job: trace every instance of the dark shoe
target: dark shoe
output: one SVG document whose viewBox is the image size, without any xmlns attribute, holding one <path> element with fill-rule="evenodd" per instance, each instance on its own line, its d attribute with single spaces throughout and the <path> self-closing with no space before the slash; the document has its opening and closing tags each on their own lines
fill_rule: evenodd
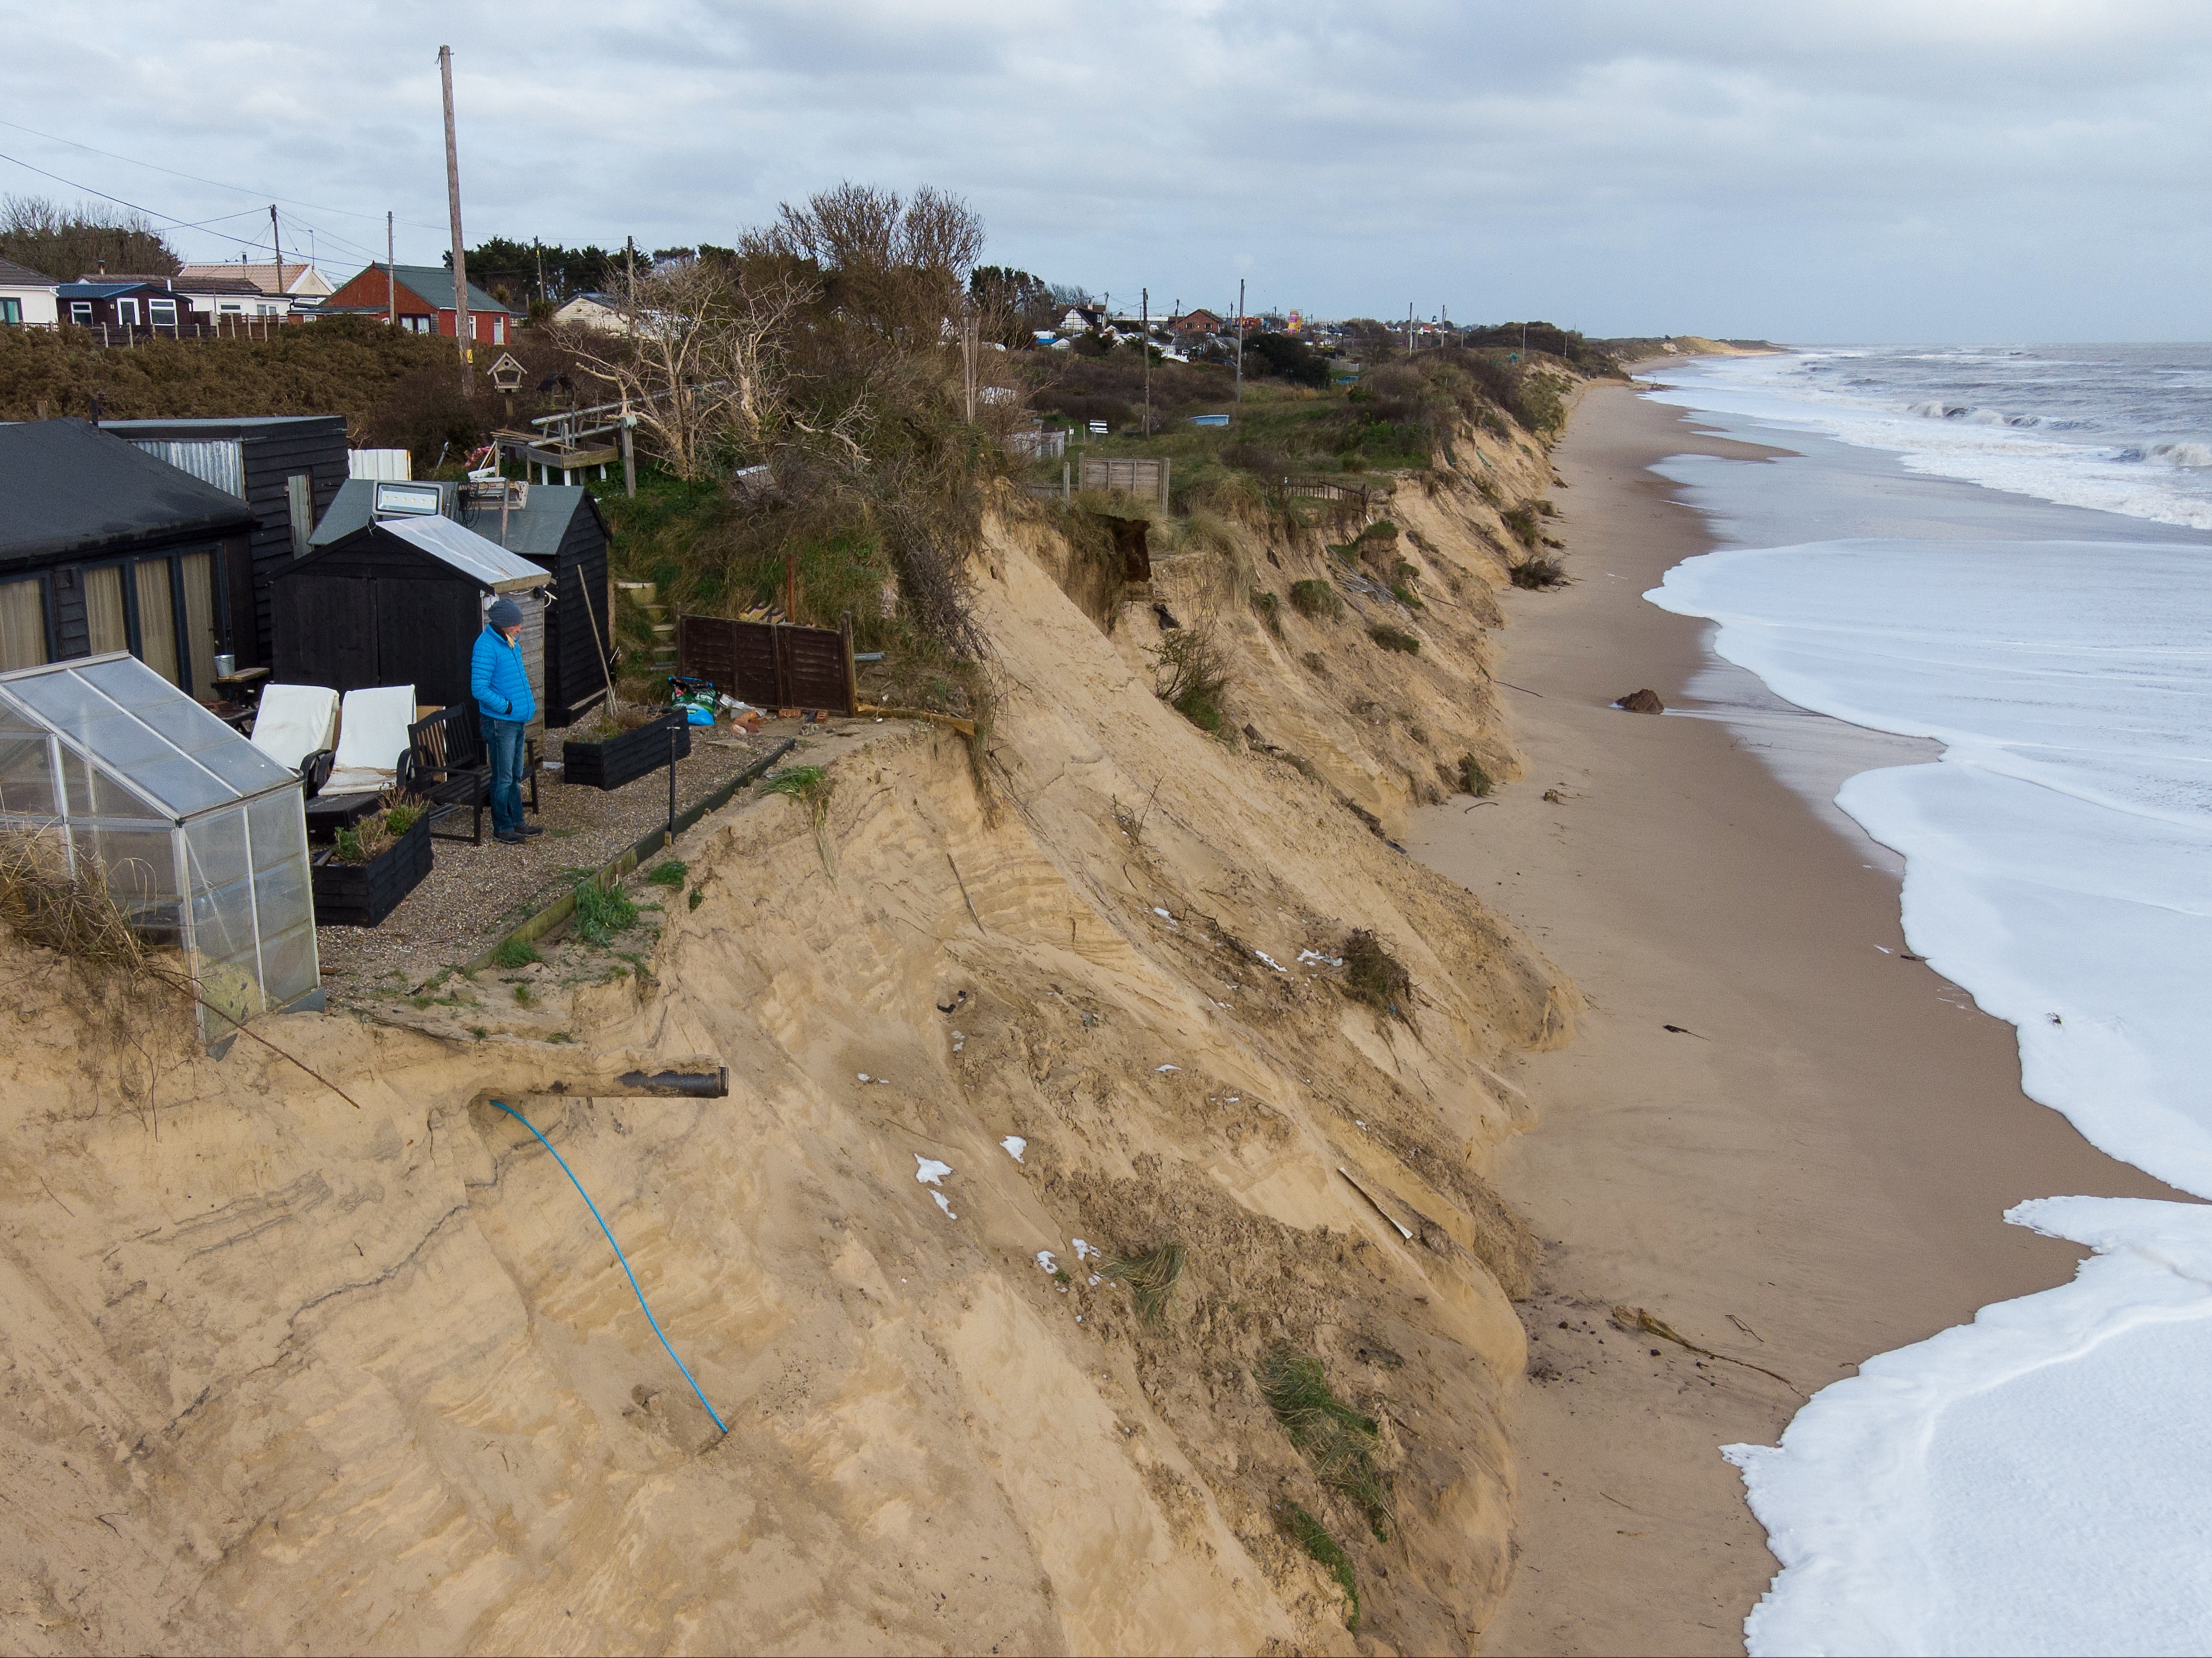
<svg viewBox="0 0 2212 1658">
<path fill-rule="evenodd" d="M 492 839 L 500 843 L 517 845 L 526 844 L 526 835 L 519 832 L 495 832 Z"/>
<path fill-rule="evenodd" d="M 526 823 L 520 827 L 518 833 L 525 836 L 539 835 L 544 832 L 542 825 Z"/>
</svg>

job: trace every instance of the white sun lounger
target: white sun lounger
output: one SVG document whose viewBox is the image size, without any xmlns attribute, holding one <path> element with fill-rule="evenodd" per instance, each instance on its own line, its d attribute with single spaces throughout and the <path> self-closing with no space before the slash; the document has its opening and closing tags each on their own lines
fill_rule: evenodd
<svg viewBox="0 0 2212 1658">
<path fill-rule="evenodd" d="M 250 740 L 256 748 L 289 770 L 298 772 L 308 756 L 332 748 L 341 701 L 336 690 L 319 686 L 272 683 L 264 688 L 260 696 Z"/>
<path fill-rule="evenodd" d="M 410 685 L 358 689 L 345 693 L 341 708 L 339 734 L 332 770 L 321 792 L 325 797 L 380 792 L 394 783 L 399 762 L 409 748 L 408 729 L 415 718 L 415 687 Z"/>
</svg>

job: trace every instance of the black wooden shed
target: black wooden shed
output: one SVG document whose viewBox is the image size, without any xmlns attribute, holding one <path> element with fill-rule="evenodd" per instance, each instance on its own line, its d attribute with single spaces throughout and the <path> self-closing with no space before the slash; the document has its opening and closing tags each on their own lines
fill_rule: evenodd
<svg viewBox="0 0 2212 1658">
<path fill-rule="evenodd" d="M 590 491 L 581 487 L 510 483 L 483 487 L 438 484 L 443 512 L 457 522 L 544 569 L 553 576 L 545 625 L 544 716 L 548 727 L 565 727 L 598 703 L 606 694 L 611 601 L 607 527 Z M 317 549 L 335 544 L 371 521 L 375 485 L 367 479 L 346 483 L 313 532 L 312 545 Z"/>
<path fill-rule="evenodd" d="M 525 617 L 521 647 L 542 714 L 544 704 L 543 657 L 544 610 L 542 598 L 551 580 L 545 570 L 441 515 L 389 518 L 367 525 L 313 551 L 281 571 L 272 585 L 276 680 L 347 689 L 412 683 L 418 705 L 445 707 L 469 701 L 471 657 L 488 602 L 495 593 L 517 599 Z"/>
<path fill-rule="evenodd" d="M 0 671 L 125 649 L 201 701 L 211 699 L 215 654 L 236 650 L 252 629 L 250 537 L 255 520 L 248 504 L 161 461 L 83 420 L 54 420 L 0 425 Z"/>
<path fill-rule="evenodd" d="M 245 501 L 256 517 L 252 537 L 253 623 L 232 647 L 243 665 L 267 665 L 273 645 L 269 587 L 277 571 L 308 550 L 311 533 L 349 478 L 348 446 L 343 416 L 328 415 L 218 419 L 125 420 L 105 422 L 104 428 L 180 469 Z"/>
</svg>

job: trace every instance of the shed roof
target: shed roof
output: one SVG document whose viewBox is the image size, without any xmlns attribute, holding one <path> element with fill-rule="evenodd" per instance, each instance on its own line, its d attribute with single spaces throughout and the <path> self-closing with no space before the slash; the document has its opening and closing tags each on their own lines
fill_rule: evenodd
<svg viewBox="0 0 2212 1658">
<path fill-rule="evenodd" d="M 578 513 L 597 513 L 589 491 L 583 487 L 532 484 L 527 488 L 525 505 L 507 510 L 503 537 L 498 507 L 475 507 L 464 526 L 512 552 L 547 559 L 558 552 Z M 320 548 L 362 528 L 372 520 L 375 480 L 350 478 L 342 488 L 311 536 L 310 547 Z"/>
<path fill-rule="evenodd" d="M 0 424 L 0 565 L 61 556 L 91 556 L 106 550 L 162 537 L 251 531 L 257 519 L 246 504 L 80 419 Z"/>
<path fill-rule="evenodd" d="M 310 415 L 234 417 L 155 418 L 103 421 L 101 428 L 133 439 L 210 440 L 265 437 L 308 430 L 326 431 L 334 426 L 343 431 L 343 415 Z"/>
<path fill-rule="evenodd" d="M 488 590 L 513 592 L 545 585 L 552 580 L 545 569 L 442 515 L 385 519 L 370 525 L 358 525 L 346 535 L 323 541 L 305 558 L 277 574 L 280 580 L 292 570 L 306 570 L 319 559 L 335 553 L 347 542 L 370 531 L 393 537 Z"/>
<path fill-rule="evenodd" d="M 0 674 L 0 731 L 14 735 L 52 733 L 91 763 L 101 780 L 88 800 L 54 801 L 53 816 L 158 818 L 177 824 L 204 812 L 298 786 L 297 774 L 275 762 L 196 701 L 125 652 L 82 658 Z"/>
</svg>

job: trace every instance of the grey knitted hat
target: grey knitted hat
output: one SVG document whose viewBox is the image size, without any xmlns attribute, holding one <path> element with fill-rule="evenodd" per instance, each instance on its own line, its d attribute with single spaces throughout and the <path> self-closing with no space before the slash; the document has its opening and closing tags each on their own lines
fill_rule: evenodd
<svg viewBox="0 0 2212 1658">
<path fill-rule="evenodd" d="M 496 598 L 490 606 L 488 614 L 489 623 L 494 628 L 501 630 L 520 625 L 524 618 L 521 609 L 512 598 L 503 596 Z"/>
</svg>

